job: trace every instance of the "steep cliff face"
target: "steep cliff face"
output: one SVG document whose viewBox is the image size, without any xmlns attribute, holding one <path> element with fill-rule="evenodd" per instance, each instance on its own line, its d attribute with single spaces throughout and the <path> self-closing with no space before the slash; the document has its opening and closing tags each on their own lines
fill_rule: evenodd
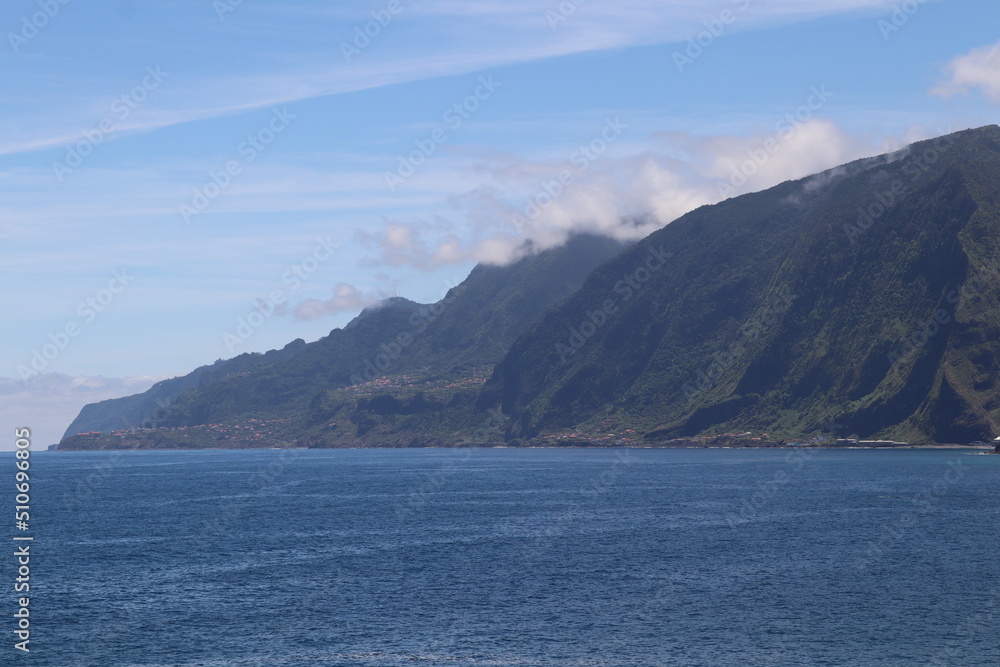
<svg viewBox="0 0 1000 667">
<path fill-rule="evenodd" d="M 158 428 L 135 434 L 67 438 L 63 448 L 315 446 L 409 446 L 512 442 L 632 444 L 747 431 L 797 438 L 820 432 L 922 442 L 962 442 L 991 439 L 1000 427 L 997 369 L 1000 352 L 1000 127 L 990 126 L 916 144 L 898 153 L 859 161 L 807 178 L 695 210 L 631 247 L 587 236 L 507 267 L 479 267 L 439 304 L 421 305 L 397 298 L 315 343 L 300 345 L 266 362 L 203 377 L 164 410 L 146 415 Z"/>
<path fill-rule="evenodd" d="M 163 383 L 142 395 L 86 406 L 59 448 L 164 447 L 195 443 L 199 446 L 270 446 L 291 441 L 320 446 L 335 444 L 378 444 L 379 437 L 402 443 L 438 443 L 444 437 L 462 439 L 463 428 L 476 438 L 477 427 L 466 428 L 470 423 L 483 421 L 470 413 L 480 384 L 514 339 L 541 314 L 577 290 L 593 268 L 623 249 L 622 243 L 605 238 L 579 234 L 560 248 L 534 254 L 508 266 L 480 266 L 436 304 L 419 304 L 397 297 L 365 311 L 344 327 L 313 343 L 298 342 L 264 355 L 244 355 Z M 150 425 L 165 429 L 154 438 L 149 434 L 69 438 L 80 432 L 108 432 Z M 242 431 L 231 428 L 237 421 L 259 437 L 243 437 Z M 413 397 L 422 387 L 436 398 L 425 401 Z M 330 421 L 345 425 L 340 429 L 329 429 Z M 344 391 L 362 385 L 364 390 Z M 392 409 L 398 403 L 407 409 Z"/>
<path fill-rule="evenodd" d="M 495 407 L 514 418 L 508 437 L 529 438 L 559 432 L 633 429 L 652 441 L 742 428 L 809 435 L 827 426 L 845 434 L 907 438 L 917 441 L 958 442 L 987 438 L 1000 422 L 995 376 L 1000 340 L 1000 127 L 990 126 L 916 144 L 896 154 L 869 159 L 691 212 L 596 269 L 576 295 L 544 316 L 523 334 L 496 368 L 478 400 L 480 409 Z"/>
<path fill-rule="evenodd" d="M 167 410 L 183 392 L 253 367 L 289 358 L 304 348 L 307 344 L 299 338 L 279 350 L 273 350 L 263 354 L 246 353 L 228 360 L 220 360 L 211 365 L 199 367 L 186 375 L 161 381 L 143 393 L 86 405 L 66 430 L 63 439 L 80 433 L 95 432 L 107 432 L 149 425 Z"/>
</svg>

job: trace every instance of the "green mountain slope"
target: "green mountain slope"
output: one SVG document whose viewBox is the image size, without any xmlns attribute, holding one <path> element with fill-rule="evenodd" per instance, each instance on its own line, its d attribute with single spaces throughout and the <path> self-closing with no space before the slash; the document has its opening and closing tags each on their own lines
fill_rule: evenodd
<svg viewBox="0 0 1000 667">
<path fill-rule="evenodd" d="M 86 405 L 66 430 L 63 438 L 85 432 L 105 432 L 133 428 L 152 423 L 156 416 L 169 408 L 179 395 L 183 392 L 233 373 L 239 373 L 257 365 L 269 363 L 292 356 L 307 344 L 299 338 L 280 350 L 273 350 L 264 354 L 247 353 L 228 360 L 218 360 L 214 364 L 200 367 L 186 375 L 161 381 L 143 393 Z"/>
<path fill-rule="evenodd" d="M 551 307 L 575 291 L 593 268 L 623 249 L 623 245 L 609 239 L 580 234 L 561 248 L 538 253 L 506 267 L 479 266 L 437 304 L 423 305 L 396 297 L 365 311 L 346 326 L 313 343 L 301 345 L 293 355 L 204 381 L 180 394 L 168 408 L 146 413 L 158 428 L 156 437 L 135 446 L 266 446 L 291 442 L 316 446 L 439 442 L 441 436 L 461 432 L 474 433 L 485 418 L 472 410 L 481 383 L 518 334 Z M 60 449 L 118 446 L 112 437 L 74 438 L 63 440 Z M 265 433 L 249 440 L 233 429 L 236 423 L 253 424 L 253 433 Z M 328 426 L 330 422 L 352 425 L 333 432 Z M 214 429 L 191 430 L 213 424 Z M 135 439 L 135 434 L 120 436 Z"/>
<path fill-rule="evenodd" d="M 500 409 L 513 418 L 507 438 L 544 440 L 566 434 L 588 437 L 609 433 L 648 441 L 749 429 L 801 436 L 835 423 L 837 433 L 940 442 L 965 442 L 993 435 L 1000 421 L 995 382 L 1000 332 L 1000 127 L 990 126 L 916 144 L 896 154 L 860 161 L 811 177 L 693 211 L 597 268 L 577 293 L 529 327 L 498 365 L 477 401 L 479 409 Z"/>
<path fill-rule="evenodd" d="M 203 381 L 155 415 L 156 428 L 129 433 L 69 437 L 59 447 L 66 449 L 139 447 L 406 446 L 507 442 L 517 444 L 653 443 L 709 435 L 721 442 L 747 430 L 770 434 L 770 444 L 825 433 L 925 442 L 962 442 L 992 438 L 1000 426 L 1000 404 L 995 377 L 1000 349 L 1000 128 L 992 126 L 955 134 L 693 211 L 629 248 L 586 236 L 508 267 L 480 267 L 436 305 L 419 305 L 399 298 L 364 312 L 347 326 L 285 358 Z"/>
</svg>

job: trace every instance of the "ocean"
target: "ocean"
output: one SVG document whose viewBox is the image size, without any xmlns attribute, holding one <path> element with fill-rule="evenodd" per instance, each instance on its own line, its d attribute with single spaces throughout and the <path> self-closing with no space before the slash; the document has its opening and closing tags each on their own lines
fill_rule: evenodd
<svg viewBox="0 0 1000 667">
<path fill-rule="evenodd" d="M 67 666 L 504 665 L 603 666 L 672 665 L 997 665 L 1000 659 L 1000 458 L 953 451 L 646 449 L 377 450 L 34 453 L 32 459 L 31 654 L 16 651 L 8 612 L 0 663 Z M 12 582 L 16 564 L 9 555 L 1 567 Z M 13 612 L 14 595 L 5 581 L 4 607 Z M 12 515 L 13 492 L 2 500 Z"/>
</svg>

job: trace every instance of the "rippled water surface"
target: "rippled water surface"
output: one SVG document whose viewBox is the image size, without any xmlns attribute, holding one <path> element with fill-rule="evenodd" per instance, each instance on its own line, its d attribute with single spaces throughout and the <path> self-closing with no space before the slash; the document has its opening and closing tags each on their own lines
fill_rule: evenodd
<svg viewBox="0 0 1000 667">
<path fill-rule="evenodd" d="M 1000 665 L 1000 458 L 944 451 L 826 451 L 798 454 L 790 450 L 494 450 L 249 451 L 89 453 L 37 453 L 33 462 L 32 655 L 32 665 L 594 665 Z"/>
</svg>

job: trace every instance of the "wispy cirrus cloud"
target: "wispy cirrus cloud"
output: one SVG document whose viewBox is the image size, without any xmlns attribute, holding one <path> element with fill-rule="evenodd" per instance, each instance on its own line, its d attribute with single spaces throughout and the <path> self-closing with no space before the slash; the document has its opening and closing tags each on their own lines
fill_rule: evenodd
<svg viewBox="0 0 1000 667">
<path fill-rule="evenodd" d="M 683 42 L 703 28 L 703 22 L 745 0 L 714 0 L 710 2 L 635 0 L 539 3 L 531 1 L 468 3 L 442 0 L 435 2 L 403 3 L 403 8 L 350 63 L 343 59 L 340 46 L 353 43 L 356 30 L 375 20 L 371 12 L 384 9 L 379 5 L 331 8 L 310 2 L 284 3 L 278 13 L 273 5 L 244 3 L 222 24 L 204 20 L 204 3 L 180 2 L 177 10 L 191 15 L 181 26 L 165 25 L 163 30 L 131 33 L 130 39 L 142 38 L 148 45 L 150 65 L 158 64 L 173 73 L 169 82 L 110 135 L 107 140 L 309 99 L 461 74 L 589 51 L 658 43 Z M 52 82 L 39 97 L 10 107 L 4 120 L 0 156 L 72 145 L 106 110 L 108 100 L 133 88 L 135 73 L 81 82 L 80 73 L 62 74 L 51 65 L 71 56 L 75 41 L 84 37 L 73 33 L 53 59 L 20 58 L 11 63 L 4 77 L 13 89 L 27 89 L 40 78 Z M 832 14 L 885 9 L 887 0 L 779 0 L 765 4 L 748 2 L 731 31 L 750 30 Z M 210 40 L 243 59 L 206 67 L 164 62 L 159 53 L 171 39 L 193 50 L 199 41 Z M 554 28 L 548 15 L 569 4 L 577 8 Z M 115 31 L 86 38 L 123 39 Z M 289 46 L 288 34 L 297 34 L 296 45 Z"/>
</svg>

